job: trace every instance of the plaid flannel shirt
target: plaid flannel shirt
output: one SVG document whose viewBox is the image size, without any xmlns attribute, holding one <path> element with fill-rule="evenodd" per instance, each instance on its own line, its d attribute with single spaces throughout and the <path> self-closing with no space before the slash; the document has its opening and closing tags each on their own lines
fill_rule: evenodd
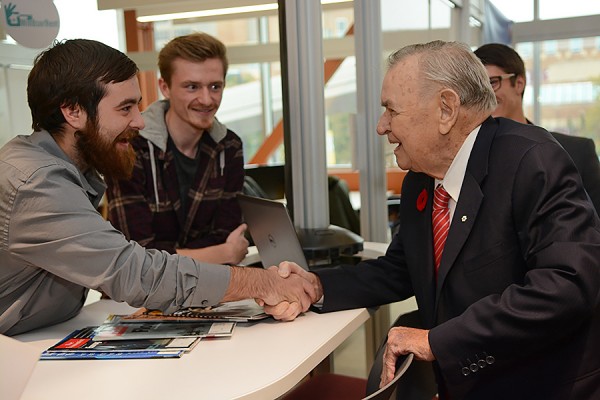
<svg viewBox="0 0 600 400">
<path fill-rule="evenodd" d="M 203 134 L 198 146 L 200 154 L 197 172 L 188 194 L 188 208 L 187 213 L 183 210 L 180 198 L 174 155 L 169 149 L 163 151 L 156 147 L 151 151 L 148 140 L 141 136 L 137 137 L 132 144 L 136 152 L 136 160 L 132 177 L 129 181 L 107 181 L 108 186 L 107 195 L 109 207 L 109 221 L 129 239 L 134 240 L 148 248 L 155 248 L 175 253 L 177 248 L 201 248 L 223 243 L 231 231 L 241 224 L 241 212 L 235 195 L 242 191 L 245 173 L 244 168 L 242 140 L 233 132 L 228 129 L 225 138 L 216 143 L 208 133 Z M 151 152 L 155 155 L 157 200 L 156 200 L 151 161 Z M 224 157 L 219 155 L 224 151 Z"/>
</svg>

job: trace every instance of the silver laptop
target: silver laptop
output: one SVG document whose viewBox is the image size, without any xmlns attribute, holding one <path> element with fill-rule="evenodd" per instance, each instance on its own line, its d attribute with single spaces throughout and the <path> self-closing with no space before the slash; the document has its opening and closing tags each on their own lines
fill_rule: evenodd
<svg viewBox="0 0 600 400">
<path fill-rule="evenodd" d="M 248 230 L 257 248 L 263 267 L 267 268 L 273 265 L 278 265 L 283 261 L 291 261 L 296 263 L 304 269 L 308 270 L 308 264 L 300 243 L 297 236 L 295 228 L 290 218 L 285 205 L 278 201 L 238 194 L 238 200 L 245 222 L 248 226 Z"/>
</svg>

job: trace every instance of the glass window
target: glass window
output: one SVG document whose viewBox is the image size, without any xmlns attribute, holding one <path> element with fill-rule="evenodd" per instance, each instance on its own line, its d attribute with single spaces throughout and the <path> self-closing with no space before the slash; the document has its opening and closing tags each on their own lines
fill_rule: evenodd
<svg viewBox="0 0 600 400">
<path fill-rule="evenodd" d="M 381 0 L 382 28 L 383 31 L 415 30 L 421 30 L 445 28 L 449 28 L 451 21 L 451 2 L 444 0 Z"/>
<path fill-rule="evenodd" d="M 577 53 L 581 53 L 583 49 L 583 39 L 581 38 L 574 38 L 569 41 L 569 47 L 571 52 Z"/>
<path fill-rule="evenodd" d="M 539 19 L 553 19 L 600 14 L 600 2 L 589 0 L 569 0 L 567 5 L 564 0 L 537 0 L 539 3 Z M 532 21 L 534 17 L 534 0 L 490 0 L 506 17 L 516 22 L 521 22 Z"/>
<path fill-rule="evenodd" d="M 451 11 L 452 9 L 448 2 L 441 0 L 436 0 L 431 2 L 431 28 L 433 29 L 450 28 L 451 24 Z"/>
<path fill-rule="evenodd" d="M 421 29 L 427 29 L 429 25 L 429 0 L 381 0 L 382 27 L 382 31 L 412 30 Z"/>
<path fill-rule="evenodd" d="M 542 48 L 543 46 L 542 54 L 546 56 L 552 56 L 557 54 L 558 50 L 558 41 L 550 40 L 542 42 Z"/>
<path fill-rule="evenodd" d="M 350 24 L 350 22 L 348 18 L 344 17 L 337 17 L 335 20 L 335 36 L 337 37 L 341 37 L 345 36 L 346 33 Z"/>
<path fill-rule="evenodd" d="M 534 19 L 534 15 L 533 0 L 490 0 L 497 9 L 503 13 L 506 17 L 515 22 L 522 22 L 531 21 Z"/>
<path fill-rule="evenodd" d="M 350 3 L 348 8 L 328 10 L 324 10 L 322 14 L 323 36 L 324 39 L 335 38 L 340 38 L 345 36 L 348 29 L 354 21 L 353 10 Z"/>
<path fill-rule="evenodd" d="M 228 128 L 234 131 L 242 138 L 244 145 L 244 157 L 246 162 L 252 159 L 266 138 L 271 134 L 272 128 L 278 123 L 282 116 L 282 100 L 280 67 L 279 63 L 267 64 L 271 78 L 261 76 L 261 64 L 230 65 L 227 80 L 227 85 L 223 95 L 223 99 L 217 115 L 220 121 L 226 124 Z M 269 95 L 271 107 L 270 111 L 263 103 L 263 85 L 264 79 L 270 79 Z M 270 162 L 280 163 L 284 162 L 283 148 L 270 158 Z M 265 115 L 270 121 L 265 121 Z M 230 85 L 230 81 L 235 83 Z"/>
<path fill-rule="evenodd" d="M 600 151 L 600 55 L 597 50 L 599 37 L 547 41 L 541 42 L 540 66 L 541 74 L 541 84 L 539 92 L 540 114 L 540 121 L 534 121 L 539 125 L 551 131 L 592 138 L 596 144 L 596 150 Z M 529 78 L 533 73 L 533 56 L 532 51 L 526 51 L 533 48 L 533 43 L 520 43 L 517 47 L 517 51 L 522 57 L 526 65 L 528 80 L 528 86 L 525 91 L 524 102 L 525 115 L 531 119 L 533 115 L 533 81 Z"/>
<path fill-rule="evenodd" d="M 600 1 L 584 0 L 569 0 L 567 4 L 564 0 L 539 0 L 539 9 L 540 19 L 554 19 L 589 15 L 596 14 L 600 14 Z"/>
<path fill-rule="evenodd" d="M 352 165 L 353 149 L 354 124 L 356 113 L 356 64 L 355 57 L 348 57 L 342 63 L 326 85 L 325 90 L 325 97 L 327 161 L 328 166 L 341 166 L 348 167 Z"/>
<path fill-rule="evenodd" d="M 251 44 L 259 44 L 258 25 L 258 18 L 242 18 L 240 19 L 218 21 L 206 21 L 200 22 L 185 20 L 176 20 L 160 21 L 154 22 L 155 49 L 160 49 L 169 41 L 175 37 L 197 32 L 204 32 L 219 38 L 226 46 Z"/>
<path fill-rule="evenodd" d="M 529 42 L 525 42 L 523 43 L 519 43 L 517 46 L 517 51 L 524 61 L 527 59 L 528 60 L 533 58 L 533 43 Z"/>
<path fill-rule="evenodd" d="M 59 40 L 66 39 L 81 38 L 97 40 L 117 49 L 124 51 L 124 40 L 121 42 L 120 33 L 124 31 L 118 23 L 117 10 L 108 10 L 98 11 L 96 0 L 75 1 L 65 0 L 55 0 L 54 2 L 60 16 L 60 29 L 57 38 Z"/>
</svg>

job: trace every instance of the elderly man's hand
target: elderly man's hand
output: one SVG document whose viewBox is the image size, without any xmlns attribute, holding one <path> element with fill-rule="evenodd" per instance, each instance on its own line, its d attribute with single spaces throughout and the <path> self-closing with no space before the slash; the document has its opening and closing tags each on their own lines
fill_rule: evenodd
<svg viewBox="0 0 600 400">
<path fill-rule="evenodd" d="M 286 279 L 291 279 L 302 278 L 311 286 L 311 290 L 306 290 L 306 293 L 309 298 L 308 306 L 302 302 L 284 301 L 277 304 L 270 304 L 259 299 L 256 300 L 260 305 L 264 306 L 265 312 L 271 315 L 275 318 L 279 320 L 289 321 L 293 319 L 302 312 L 307 312 L 309 305 L 319 300 L 322 296 L 323 290 L 320 281 L 316 275 L 306 271 L 295 263 L 284 261 L 278 266 L 272 266 L 267 270 L 273 271 L 278 273 L 279 277 Z"/>
<path fill-rule="evenodd" d="M 296 263 L 287 261 L 282 261 L 278 267 L 269 267 L 272 268 L 277 268 L 278 273 L 282 278 L 287 278 L 293 274 L 297 274 L 307 280 L 313 286 L 314 290 L 314 297 L 312 297 L 311 303 L 314 303 L 320 300 L 323 295 L 323 289 L 320 280 L 316 274 L 307 271 L 302 268 Z"/>
<path fill-rule="evenodd" d="M 256 298 L 257 303 L 265 307 L 265 311 L 278 319 L 287 320 L 292 320 L 302 312 L 307 311 L 312 303 L 312 299 L 316 296 L 314 285 L 304 277 L 295 273 L 291 273 L 284 277 L 281 276 L 277 267 L 271 267 L 266 271 L 269 276 L 270 282 L 270 288 L 263 296 Z"/>
<path fill-rule="evenodd" d="M 383 359 L 383 365 L 381 377 L 380 388 L 389 383 L 394 377 L 396 364 L 398 356 L 413 353 L 416 360 L 433 361 L 435 358 L 428 343 L 428 330 L 419 329 L 404 327 L 393 327 L 388 334 L 388 339 Z"/>
<path fill-rule="evenodd" d="M 303 312 L 302 307 L 299 303 L 295 302 L 290 302 L 284 301 L 274 306 L 264 305 L 264 311 L 268 314 L 272 315 L 275 319 L 283 321 L 291 321 L 295 319 L 299 314 Z"/>
</svg>

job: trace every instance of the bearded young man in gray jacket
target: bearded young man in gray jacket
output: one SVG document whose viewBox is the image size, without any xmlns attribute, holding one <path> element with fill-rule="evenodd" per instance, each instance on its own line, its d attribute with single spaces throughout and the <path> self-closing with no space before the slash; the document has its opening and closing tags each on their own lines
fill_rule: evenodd
<svg viewBox="0 0 600 400">
<path fill-rule="evenodd" d="M 105 189 L 102 177 L 127 178 L 136 159 L 129 142 L 145 126 L 138 107 L 141 97 L 135 63 L 122 53 L 97 41 L 78 39 L 57 43 L 37 57 L 28 78 L 27 94 L 33 122 L 34 134 L 17 136 L 0 149 L 0 334 L 14 335 L 67 320 L 78 314 L 90 288 L 102 291 L 116 301 L 123 301 L 133 306 L 172 312 L 185 307 L 214 305 L 220 302 L 252 298 L 273 306 L 286 299 L 298 305 L 294 312 L 274 313 L 277 319 L 291 319 L 309 307 L 308 293 L 314 295 L 314 287 L 296 275 L 289 283 L 277 276 L 276 272 L 253 268 L 232 267 L 203 262 L 153 249 L 147 249 L 128 239 L 99 214 L 97 207 Z"/>
</svg>

